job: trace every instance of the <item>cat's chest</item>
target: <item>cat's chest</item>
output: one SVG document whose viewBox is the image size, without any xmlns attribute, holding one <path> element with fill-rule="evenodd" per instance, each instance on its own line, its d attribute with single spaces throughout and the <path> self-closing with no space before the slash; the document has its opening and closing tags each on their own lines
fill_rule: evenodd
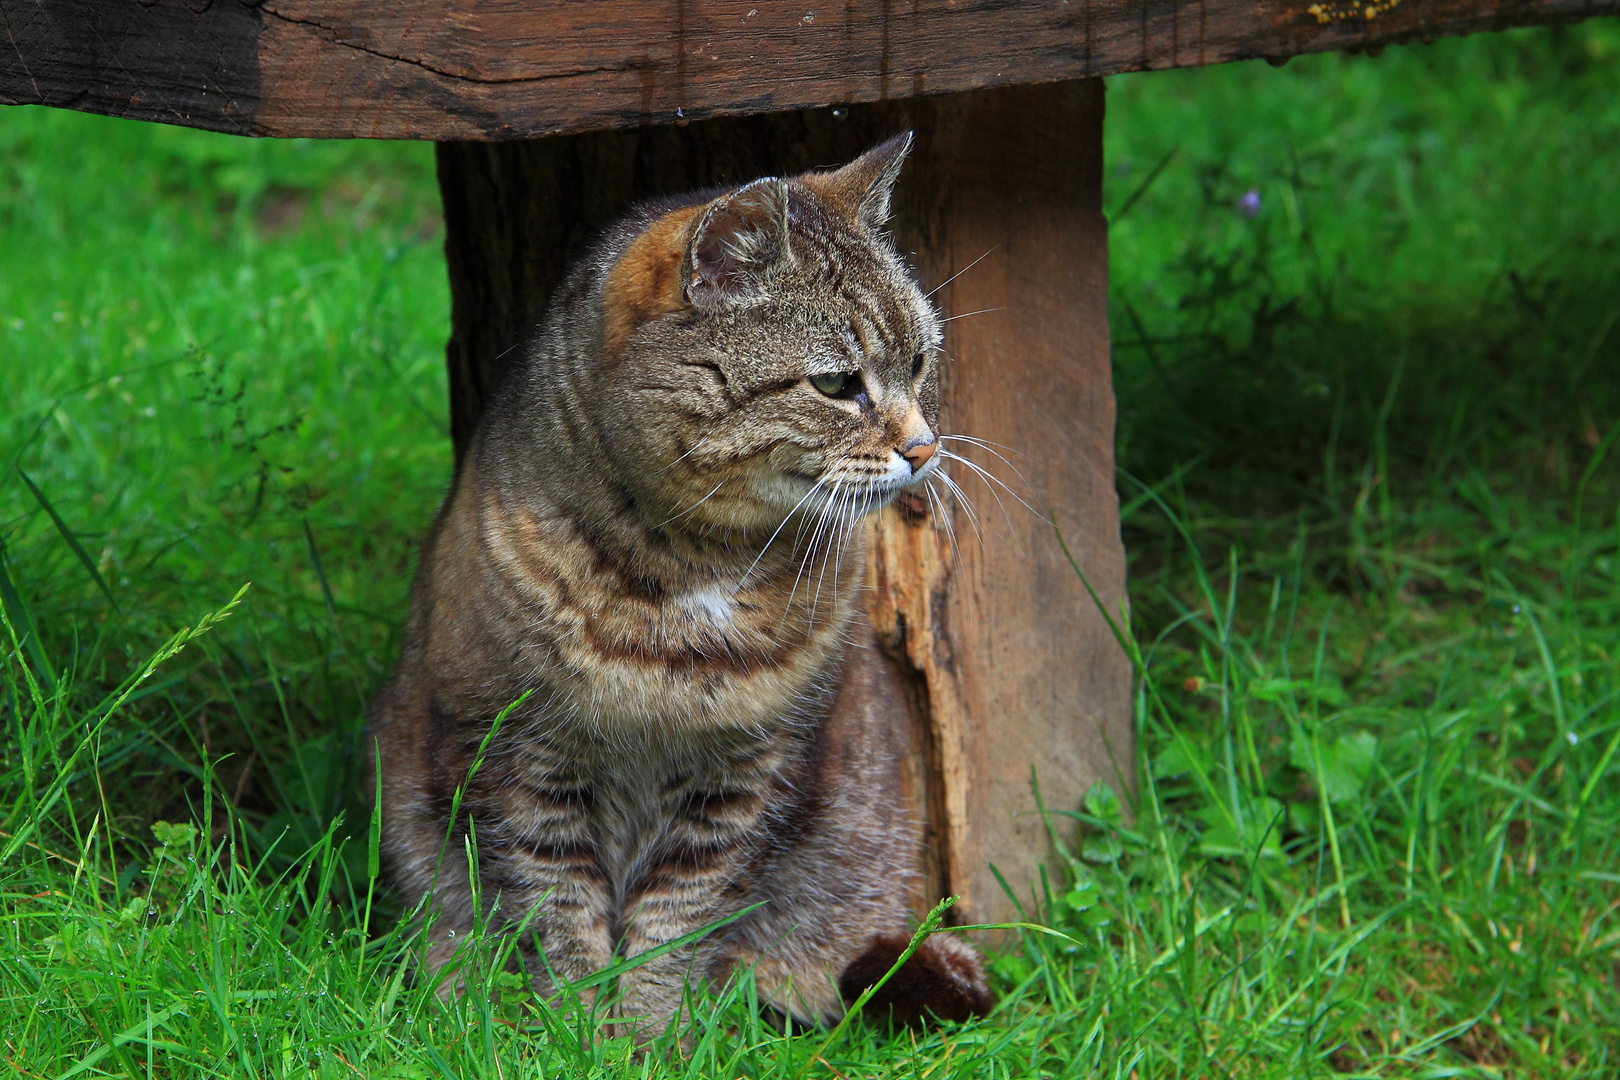
<svg viewBox="0 0 1620 1080">
<path fill-rule="evenodd" d="M 582 616 L 578 631 L 558 638 L 558 650 L 580 695 L 599 718 L 643 728 L 757 727 L 786 719 L 801 710 L 809 687 L 836 656 L 847 614 L 838 603 L 825 603 L 818 624 L 807 626 L 783 618 L 760 595 L 720 583 L 668 594 L 656 607 L 610 606 Z"/>
<path fill-rule="evenodd" d="M 829 573 L 823 589 L 788 578 L 753 581 L 714 576 L 654 587 L 619 561 L 604 558 L 582 545 L 575 534 L 522 519 L 492 531 L 497 582 L 508 600 L 501 618 L 513 647 L 506 651 L 523 669 L 513 673 L 523 685 L 547 685 L 552 708 L 592 727 L 666 731 L 760 727 L 801 714 L 809 686 L 836 660 L 852 610 L 852 574 Z"/>
<path fill-rule="evenodd" d="M 736 621 L 738 587 L 724 583 L 717 583 L 674 594 L 667 605 L 677 617 L 687 622 L 695 632 L 723 641 L 737 630 Z"/>
</svg>

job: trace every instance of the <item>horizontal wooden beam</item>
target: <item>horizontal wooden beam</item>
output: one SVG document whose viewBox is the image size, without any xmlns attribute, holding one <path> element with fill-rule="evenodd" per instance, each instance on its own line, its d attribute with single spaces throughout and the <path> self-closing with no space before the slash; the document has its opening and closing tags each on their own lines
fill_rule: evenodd
<svg viewBox="0 0 1620 1080">
<path fill-rule="evenodd" d="M 41 104 L 253 135 L 491 140 L 649 125 L 719 115 L 783 111 L 1261 57 L 1278 59 L 1313 51 L 1375 48 L 1401 41 L 1620 13 L 1620 0 L 794 0 L 258 0 L 0 0 L 0 103 Z"/>
</svg>

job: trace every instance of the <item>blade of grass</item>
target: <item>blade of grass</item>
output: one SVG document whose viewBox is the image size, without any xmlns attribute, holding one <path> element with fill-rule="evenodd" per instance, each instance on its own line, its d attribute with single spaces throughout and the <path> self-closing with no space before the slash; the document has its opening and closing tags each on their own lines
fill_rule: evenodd
<svg viewBox="0 0 1620 1080">
<path fill-rule="evenodd" d="M 838 1023 L 809 1058 L 800 1074 L 801 1080 L 808 1075 L 814 1062 L 825 1057 L 827 1052 L 841 1036 L 853 1018 L 911 957 L 932 932 L 939 926 L 945 912 L 956 903 L 957 897 L 951 896 L 939 901 L 920 924 L 907 946 L 885 974 L 872 985 L 866 988 L 848 1008 Z"/>
<path fill-rule="evenodd" d="M 8 566 L 8 550 L 4 540 L 0 537 L 0 602 L 4 605 L 11 625 L 21 630 L 22 645 L 26 648 L 35 663 L 38 676 L 45 685 L 46 694 L 54 694 L 56 685 L 56 675 L 43 646 L 36 622 L 16 587 Z"/>
<path fill-rule="evenodd" d="M 42 491 L 27 474 L 18 468 L 17 473 L 30 492 L 51 519 L 62 538 L 115 610 L 122 615 L 122 610 L 96 565 L 75 535 Z"/>
</svg>

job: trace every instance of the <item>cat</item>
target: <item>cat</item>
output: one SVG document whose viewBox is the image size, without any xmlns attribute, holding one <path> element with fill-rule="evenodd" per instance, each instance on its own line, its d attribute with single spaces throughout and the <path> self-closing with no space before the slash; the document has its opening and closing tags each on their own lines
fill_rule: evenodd
<svg viewBox="0 0 1620 1080">
<path fill-rule="evenodd" d="M 426 964 L 442 966 L 482 915 L 496 931 L 518 933 L 520 959 L 540 994 L 639 954 L 764 902 L 695 944 L 669 951 L 619 976 L 616 1014 L 653 1036 L 678 1016 L 687 983 L 721 983 L 741 966 L 751 968 L 762 998 L 795 1025 L 832 1023 L 900 957 L 914 924 L 907 898 L 920 872 L 914 819 L 897 786 L 897 750 L 860 718 L 852 666 L 862 660 L 860 518 L 905 492 L 914 495 L 938 466 L 937 395 L 941 321 L 883 232 L 892 192 L 912 141 L 908 132 L 838 169 L 642 204 L 609 229 L 573 268 L 482 419 L 424 548 L 399 664 L 369 710 L 380 765 L 383 845 L 395 886 L 411 904 L 432 893 Z M 866 1007 L 895 1022 L 985 1016 L 992 1002 L 979 956 L 954 934 L 932 935 Z M 527 692 L 527 696 L 490 736 L 494 717 Z"/>
</svg>

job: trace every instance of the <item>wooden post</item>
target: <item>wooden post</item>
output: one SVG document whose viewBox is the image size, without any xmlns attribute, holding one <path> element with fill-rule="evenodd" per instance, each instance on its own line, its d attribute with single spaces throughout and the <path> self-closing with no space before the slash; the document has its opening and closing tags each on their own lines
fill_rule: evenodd
<svg viewBox="0 0 1620 1080">
<path fill-rule="evenodd" d="M 953 500 L 947 518 L 892 508 L 872 523 L 870 616 L 890 670 L 872 682 L 902 706 L 873 711 L 907 727 L 895 736 L 914 749 L 910 783 L 924 816 L 927 876 L 920 901 L 958 893 L 960 921 L 1001 920 L 1015 912 L 989 869 L 993 863 L 1024 901 L 1049 844 L 1030 786 L 1034 774 L 1049 809 L 1072 809 L 1093 780 L 1134 783 L 1129 665 L 1055 539 L 1052 513 L 1091 583 L 1116 615 L 1125 593 L 1113 469 L 1113 414 L 1106 315 L 1106 229 L 1100 212 L 1102 86 L 1094 80 L 978 91 L 928 98 L 506 143 L 443 143 L 438 150 L 453 308 L 449 356 L 453 437 L 460 452 L 503 369 L 502 355 L 522 341 L 578 246 L 637 198 L 838 164 L 905 127 L 918 137 L 895 200 L 895 236 L 950 321 L 940 402 L 943 432 L 984 439 L 991 445 L 946 444 L 1000 478 L 1006 490 L 953 461 L 951 473 L 972 507 Z"/>
<path fill-rule="evenodd" d="M 1030 783 L 1038 779 L 1047 809 L 1073 810 L 1092 781 L 1109 780 L 1119 791 L 1135 783 L 1129 664 L 1056 540 L 1052 515 L 1085 574 L 1117 619 L 1125 592 L 1113 455 L 1114 417 L 1106 311 L 1107 249 L 1101 202 L 1103 86 L 1091 81 L 981 91 L 918 102 L 920 145 L 901 224 L 928 287 L 949 281 L 935 297 L 948 319 L 946 379 L 942 388 L 942 431 L 982 439 L 990 446 L 945 443 L 1000 479 L 1005 488 L 954 461 L 952 474 L 977 512 L 953 508 L 954 548 L 939 523 L 887 510 L 876 527 L 873 622 L 888 653 L 912 678 L 931 755 L 929 850 L 938 859 L 940 891 L 962 895 L 960 918 L 977 923 L 1015 918 L 1016 910 L 989 869 L 993 864 L 1024 901 L 1049 844 Z M 1060 835 L 1074 832 L 1060 816 Z"/>
</svg>

